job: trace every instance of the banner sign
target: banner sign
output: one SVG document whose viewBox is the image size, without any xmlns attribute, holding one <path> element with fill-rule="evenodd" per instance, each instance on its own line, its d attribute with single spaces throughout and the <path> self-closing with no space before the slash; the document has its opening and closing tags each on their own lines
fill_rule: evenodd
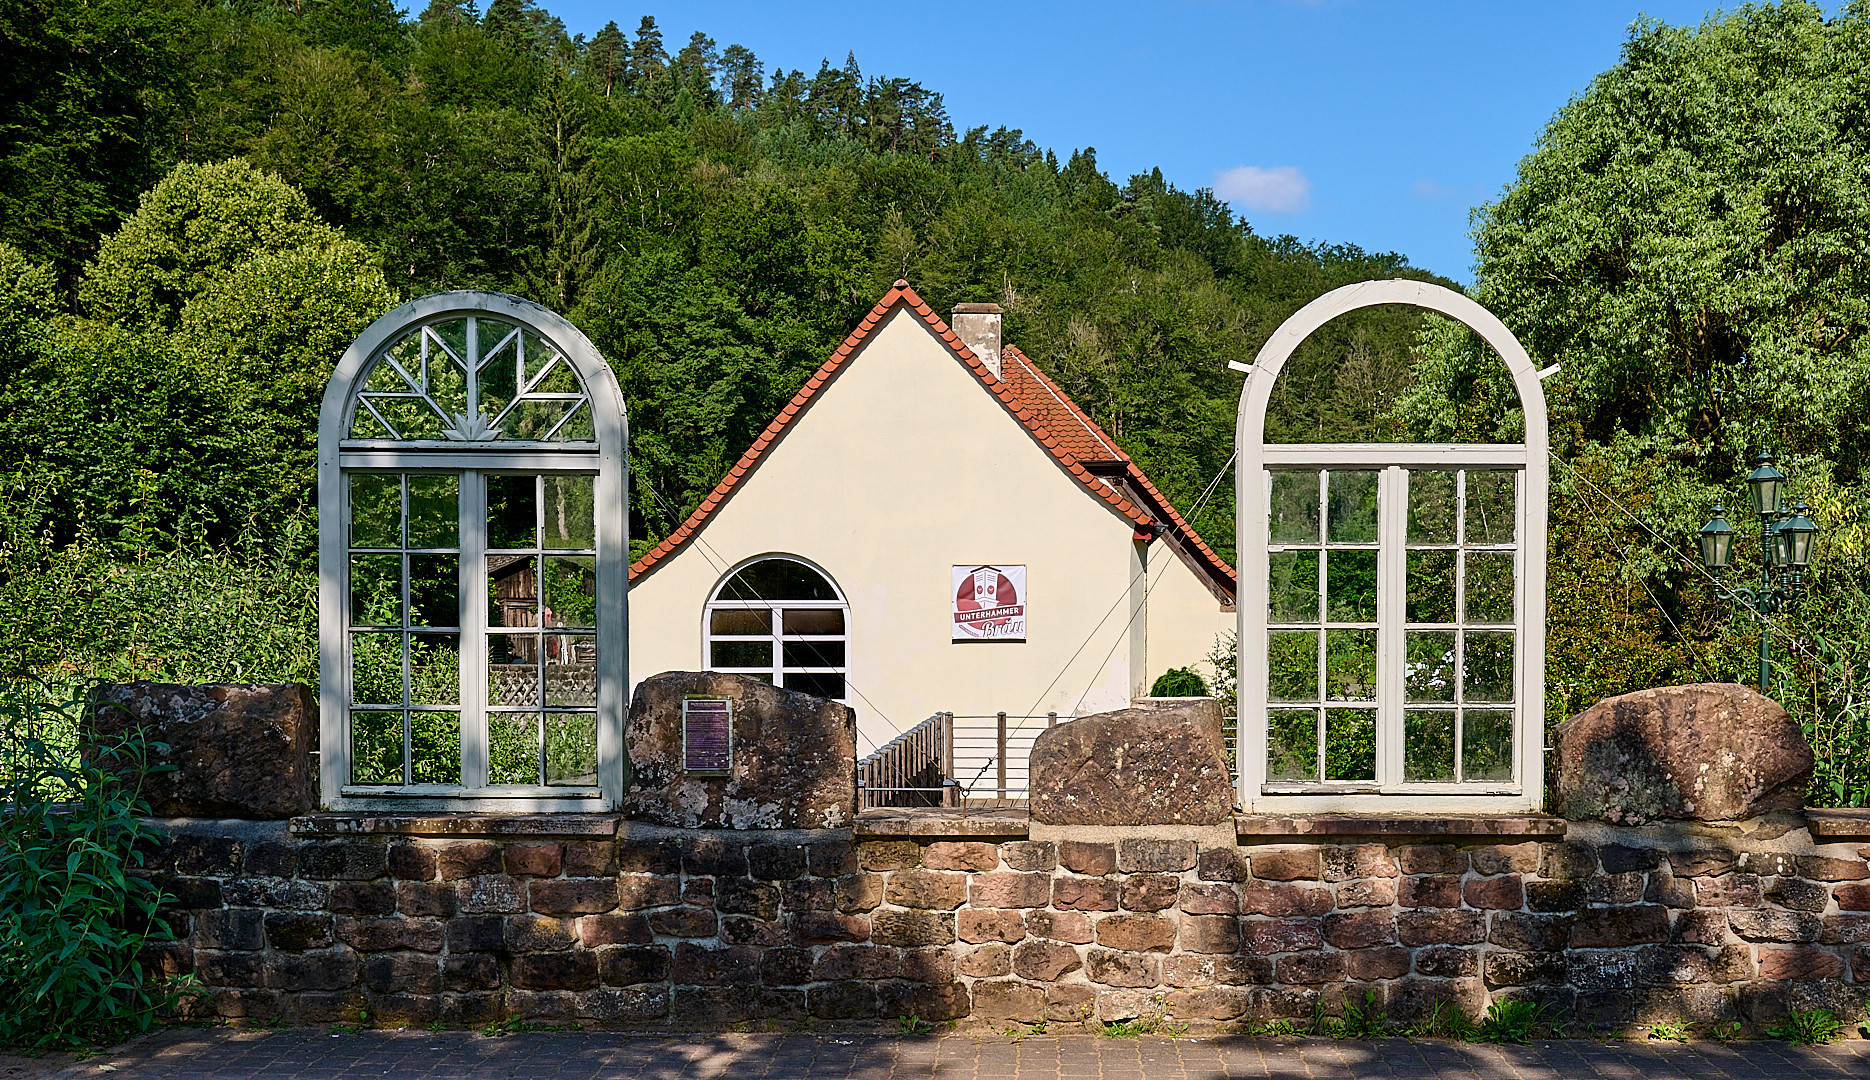
<svg viewBox="0 0 1870 1080">
<path fill-rule="evenodd" d="M 997 640 L 1024 641 L 1026 634 L 1027 582 L 1026 565 L 1011 566 L 952 566 L 952 641 Z"/>
</svg>

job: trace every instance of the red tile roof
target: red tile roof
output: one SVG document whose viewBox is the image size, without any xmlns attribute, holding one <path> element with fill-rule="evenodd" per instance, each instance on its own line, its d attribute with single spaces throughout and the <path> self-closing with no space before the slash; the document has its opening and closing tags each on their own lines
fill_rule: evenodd
<svg viewBox="0 0 1870 1080">
<path fill-rule="evenodd" d="M 1059 463 L 1091 492 L 1132 523 L 1139 540 L 1170 531 L 1195 552 L 1213 580 L 1231 595 L 1235 577 L 1233 569 L 1188 525 L 1134 463 L 1075 403 L 1015 347 L 1002 348 L 1002 377 L 994 375 L 906 282 L 899 279 L 759 436 L 730 471 L 675 532 L 630 567 L 632 579 L 653 568 L 698 531 L 882 321 L 899 304 L 905 304 L 931 328 L 982 383 Z M 1140 501 L 1086 467 L 1086 463 L 1114 467 L 1134 486 Z"/>
</svg>

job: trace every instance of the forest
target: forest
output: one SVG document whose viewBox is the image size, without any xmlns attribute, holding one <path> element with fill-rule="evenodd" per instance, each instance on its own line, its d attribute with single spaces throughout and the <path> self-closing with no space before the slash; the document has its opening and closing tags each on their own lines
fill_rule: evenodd
<svg viewBox="0 0 1870 1080">
<path fill-rule="evenodd" d="M 1392 253 L 1260 233 L 1207 190 L 1182 191 L 1159 172 L 1110 178 L 1092 148 L 1041 148 L 1012 126 L 954 128 L 938 88 L 828 60 L 815 72 L 770 70 L 724 26 L 669 40 L 652 18 L 579 38 L 532 0 L 438 0 L 406 13 L 389 0 L 0 0 L 0 674 L 66 687 L 90 677 L 316 682 L 313 450 L 318 398 L 334 361 L 358 330 L 400 300 L 459 286 L 515 292 L 567 314 L 616 368 L 632 415 L 632 542 L 639 551 L 669 533 L 892 281 L 906 276 L 939 312 L 969 300 L 1002 304 L 1009 338 L 1086 407 L 1225 556 L 1234 556 L 1232 484 L 1226 481 L 1242 362 L 1300 305 L 1347 282 L 1405 275 L 1452 285 Z M 1555 723 L 1605 695 L 1673 682 L 1746 679 L 1752 629 L 1683 559 L 1714 497 L 1734 506 L 1754 448 L 1771 444 L 1824 531 L 1810 596 L 1774 623 L 1780 699 L 1806 723 L 1826 765 L 1813 791 L 1838 805 L 1870 802 L 1866 468 L 1870 407 L 1870 152 L 1857 117 L 1870 114 L 1870 15 L 1857 4 L 1838 16 L 1789 0 L 1682 27 L 1638 22 L 1618 63 L 1556 111 L 1509 187 L 1475 212 L 1476 296 L 1547 366 L 1554 436 L 1547 719 Z M 1499 368 L 1463 331 L 1401 310 L 1376 309 L 1327 325 L 1281 377 L 1268 434 L 1280 440 L 1493 438 L 1515 424 Z"/>
</svg>

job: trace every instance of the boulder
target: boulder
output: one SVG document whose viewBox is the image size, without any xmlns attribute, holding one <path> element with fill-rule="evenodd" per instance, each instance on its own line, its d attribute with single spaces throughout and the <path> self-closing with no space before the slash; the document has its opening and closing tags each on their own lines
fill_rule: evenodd
<svg viewBox="0 0 1870 1080">
<path fill-rule="evenodd" d="M 1220 708 L 1213 699 L 1182 699 L 1170 705 L 1129 709 L 1084 717 L 1049 728 L 1038 736 L 1029 759 L 1030 816 L 1034 822 L 1062 825 L 1212 825 L 1230 818 L 1234 793 L 1226 760 Z"/>
<path fill-rule="evenodd" d="M 1799 726 L 1777 702 L 1745 686 L 1728 682 L 1647 689 L 1606 699 L 1555 727 L 1558 813 L 1573 820 L 1598 819 L 1629 826 L 1664 819 L 1712 821 L 1742 820 L 1770 811 L 1800 808 L 1815 760 Z"/>
<path fill-rule="evenodd" d="M 635 819 L 675 827 L 741 829 L 837 828 L 850 825 L 856 810 L 856 738 L 854 711 L 834 701 L 780 688 L 743 675 L 708 672 L 665 672 L 640 682 L 631 703 L 625 741 L 634 771 L 626 797 L 626 811 Z M 684 770 L 683 701 L 691 697 L 728 699 L 731 706 L 731 771 L 726 774 Z"/>
<path fill-rule="evenodd" d="M 318 704 L 311 688 L 298 684 L 226 684 L 192 685 L 140 682 L 99 687 L 94 694 L 95 709 L 86 738 L 86 755 L 96 761 L 128 733 L 140 727 L 147 742 L 163 746 L 150 750 L 149 765 L 174 767 L 150 773 L 142 784 L 155 817 L 279 820 L 312 811 L 316 800 L 311 754 L 318 736 Z"/>
</svg>

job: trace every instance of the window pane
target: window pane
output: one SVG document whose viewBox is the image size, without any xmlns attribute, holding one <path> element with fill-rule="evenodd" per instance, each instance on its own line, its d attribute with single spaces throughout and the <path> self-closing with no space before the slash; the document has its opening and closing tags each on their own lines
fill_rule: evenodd
<svg viewBox="0 0 1870 1080">
<path fill-rule="evenodd" d="M 564 713 L 545 713 L 545 776 L 547 784 L 560 785 L 594 786 L 596 782 L 596 715 L 587 712 Z"/>
<path fill-rule="evenodd" d="M 1456 779 L 1454 767 L 1454 734 L 1455 712 L 1449 711 L 1409 711 L 1405 713 L 1404 750 L 1404 780 L 1416 782 L 1451 782 Z"/>
<path fill-rule="evenodd" d="M 460 701 L 460 638 L 458 634 L 414 634 L 409 636 L 411 703 L 421 705 L 458 705 Z"/>
<path fill-rule="evenodd" d="M 1468 781 L 1511 781 L 1513 774 L 1512 749 L 1512 712 L 1503 710 L 1466 710 L 1463 715 L 1462 763 L 1464 779 Z"/>
<path fill-rule="evenodd" d="M 1326 635 L 1326 693 L 1329 700 L 1372 701 L 1376 698 L 1376 654 L 1377 630 L 1327 630 Z"/>
<path fill-rule="evenodd" d="M 844 611 L 837 609 L 786 609 L 782 614 L 782 629 L 785 634 L 816 635 L 833 635 L 845 633 Z"/>
<path fill-rule="evenodd" d="M 711 643 L 709 667 L 714 668 L 769 667 L 773 666 L 772 644 L 770 640 L 758 641 L 743 641 L 717 640 Z"/>
<path fill-rule="evenodd" d="M 1411 550 L 1406 553 L 1407 573 L 1406 618 L 1411 622 L 1454 624 L 1456 608 L 1456 552 L 1449 550 Z"/>
<path fill-rule="evenodd" d="M 1318 543 L 1320 539 L 1319 522 L 1319 474 L 1314 472 L 1273 471 L 1271 475 L 1271 511 L 1269 519 L 1269 538 L 1271 543 Z"/>
<path fill-rule="evenodd" d="M 409 478 L 409 547 L 414 548 L 459 548 L 459 519 L 457 507 L 458 476 L 451 474 L 411 474 Z"/>
<path fill-rule="evenodd" d="M 717 635 L 756 635 L 771 636 L 771 609 L 716 609 L 710 613 L 710 633 Z"/>
<path fill-rule="evenodd" d="M 1408 475 L 1409 498 L 1408 543 L 1454 543 L 1456 539 L 1456 473 L 1440 471 L 1415 471 Z"/>
<path fill-rule="evenodd" d="M 1374 622 L 1377 618 L 1377 551 L 1341 551 L 1331 551 L 1326 555 L 1327 573 L 1327 617 L 1331 622 Z"/>
<path fill-rule="evenodd" d="M 355 626 L 398 626 L 402 624 L 402 556 L 393 554 L 351 555 L 350 593 L 351 597 L 351 623 Z"/>
<path fill-rule="evenodd" d="M 489 779 L 491 784 L 520 784 L 531 785 L 540 783 L 538 736 L 539 715 L 532 713 L 493 713 L 488 715 L 489 755 Z"/>
<path fill-rule="evenodd" d="M 547 614 L 545 626 L 582 629 L 595 628 L 595 557 L 569 556 L 548 556 L 544 559 L 545 579 L 543 600 Z"/>
<path fill-rule="evenodd" d="M 393 633 L 356 634 L 351 635 L 351 700 L 358 705 L 372 704 L 398 706 L 403 705 L 403 634 Z"/>
<path fill-rule="evenodd" d="M 488 572 L 489 620 L 494 626 L 538 626 L 536 559 L 524 556 L 502 555 L 488 555 L 487 560 Z"/>
<path fill-rule="evenodd" d="M 493 548 L 529 548 L 537 546 L 536 523 L 537 508 L 536 475 L 500 475 L 488 477 L 488 547 Z"/>
<path fill-rule="evenodd" d="M 1408 702 L 1453 702 L 1455 698 L 1455 684 L 1456 640 L 1453 631 L 1409 632 L 1406 636 L 1405 696 Z"/>
<path fill-rule="evenodd" d="M 743 569 L 724 586 L 720 594 L 721 599 L 735 601 L 807 600 L 838 600 L 836 592 L 824 577 L 805 565 L 790 559 L 774 558 L 757 562 Z"/>
<path fill-rule="evenodd" d="M 544 492 L 544 519 L 545 533 L 542 547 L 549 549 L 595 549 L 594 514 L 594 491 L 595 477 L 588 475 L 547 475 L 543 478 Z"/>
<path fill-rule="evenodd" d="M 1271 781 L 1316 781 L 1318 772 L 1317 757 L 1317 715 L 1315 710 L 1296 710 L 1277 709 L 1269 711 L 1267 779 Z"/>
<path fill-rule="evenodd" d="M 1377 538 L 1377 497 L 1379 472 L 1375 471 L 1332 471 L 1329 478 L 1328 540 L 1332 542 L 1375 542 Z"/>
<path fill-rule="evenodd" d="M 511 340 L 503 346 L 496 346 L 494 341 L 485 336 L 489 331 L 483 327 L 481 342 L 484 350 L 478 377 L 481 413 L 491 419 L 497 417 L 518 394 L 519 378 L 519 360 L 517 352 Z"/>
<path fill-rule="evenodd" d="M 428 554 L 418 553 L 409 555 L 410 579 L 410 626 L 456 627 L 460 624 L 459 585 L 459 556 L 452 554 Z"/>
<path fill-rule="evenodd" d="M 783 667 L 843 667 L 845 663 L 845 641 L 805 642 L 788 641 L 783 643 Z"/>
<path fill-rule="evenodd" d="M 594 706 L 596 693 L 595 637 L 548 635 L 543 639 L 546 656 L 543 671 L 546 698 L 545 703 L 548 707 L 569 707 Z"/>
<path fill-rule="evenodd" d="M 489 636 L 488 704 L 494 706 L 536 706 L 540 704 L 539 690 L 538 641 L 536 635 L 497 634 Z"/>
<path fill-rule="evenodd" d="M 403 780 L 403 714 L 399 711 L 354 711 L 351 715 L 351 784 L 401 784 Z"/>
<path fill-rule="evenodd" d="M 431 348 L 428 359 L 427 388 L 429 396 L 449 418 L 471 413 L 468 402 L 466 373 L 458 358 L 464 354 L 458 350 L 451 356 L 448 352 Z"/>
<path fill-rule="evenodd" d="M 1318 662 L 1318 634 L 1313 631 L 1271 631 L 1268 638 L 1269 658 L 1269 701 L 1319 701 Z"/>
<path fill-rule="evenodd" d="M 1315 623 L 1319 620 L 1318 594 L 1320 553 L 1314 550 L 1269 553 L 1269 619 L 1274 622 L 1291 623 Z"/>
<path fill-rule="evenodd" d="M 1471 471 L 1466 474 L 1465 542 L 1469 544 L 1502 544 L 1515 542 L 1517 471 Z"/>
<path fill-rule="evenodd" d="M 411 742 L 411 762 L 413 782 L 421 784 L 460 784 L 460 718 L 457 712 L 428 712 L 412 711 L 409 715 Z"/>
<path fill-rule="evenodd" d="M 399 548 L 401 544 L 401 476 L 394 474 L 352 473 L 349 478 L 351 508 L 350 547 Z"/>
<path fill-rule="evenodd" d="M 370 400 L 376 409 L 393 427 L 398 437 L 409 440 L 440 440 L 444 438 L 441 417 L 417 396 L 402 397 L 377 397 Z M 361 407 L 358 414 L 366 415 Z"/>
<path fill-rule="evenodd" d="M 1508 551 L 1466 552 L 1465 603 L 1465 619 L 1471 623 L 1512 623 L 1514 619 L 1514 552 Z"/>
<path fill-rule="evenodd" d="M 1466 702 L 1513 702 L 1514 638 L 1513 633 L 1469 632 L 1465 636 L 1464 658 L 1465 664 L 1463 695 Z"/>
<path fill-rule="evenodd" d="M 840 698 L 844 696 L 845 688 L 845 675 L 833 673 L 813 673 L 787 672 L 784 676 L 784 688 L 825 698 Z"/>
<path fill-rule="evenodd" d="M 1375 779 L 1375 748 L 1376 728 L 1374 711 L 1329 709 L 1325 713 L 1325 779 L 1339 781 L 1366 781 Z"/>
</svg>

